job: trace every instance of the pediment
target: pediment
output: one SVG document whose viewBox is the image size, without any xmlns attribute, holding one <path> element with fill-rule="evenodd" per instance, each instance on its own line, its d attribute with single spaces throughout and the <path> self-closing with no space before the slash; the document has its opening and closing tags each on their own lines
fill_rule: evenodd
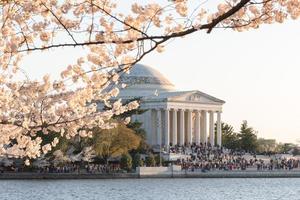
<svg viewBox="0 0 300 200">
<path fill-rule="evenodd" d="M 203 93 L 199 91 L 193 91 L 189 92 L 183 93 L 177 96 L 169 97 L 168 100 L 171 101 L 179 101 L 184 102 L 199 103 L 216 104 L 221 104 L 225 103 L 224 101 L 216 98 L 207 94 Z"/>
</svg>

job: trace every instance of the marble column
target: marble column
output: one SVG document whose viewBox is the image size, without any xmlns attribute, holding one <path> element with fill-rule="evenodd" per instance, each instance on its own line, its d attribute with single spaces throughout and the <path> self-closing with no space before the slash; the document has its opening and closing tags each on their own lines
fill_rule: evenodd
<svg viewBox="0 0 300 200">
<path fill-rule="evenodd" d="M 151 126 L 152 141 L 152 145 L 156 145 L 157 143 L 157 121 L 156 110 L 154 109 L 150 109 L 151 115 L 151 123 L 152 121 Z"/>
<path fill-rule="evenodd" d="M 151 144 L 152 146 L 153 142 L 152 126 L 152 111 L 151 109 L 149 110 L 145 113 L 146 117 L 145 121 L 143 123 L 145 124 L 145 128 L 147 139 L 148 144 Z"/>
<path fill-rule="evenodd" d="M 200 143 L 200 113 L 197 109 L 195 112 L 195 136 L 196 144 L 199 145 Z"/>
<path fill-rule="evenodd" d="M 177 110 L 175 109 L 173 109 L 172 124 L 173 125 L 172 128 L 172 144 L 175 146 L 177 143 Z"/>
<path fill-rule="evenodd" d="M 164 143 L 166 147 L 169 147 L 170 143 L 170 111 L 169 109 L 165 109 L 165 121 L 164 119 L 165 123 L 164 122 L 165 126 L 164 129 L 165 127 L 164 136 L 165 136 L 164 139 L 165 139 Z"/>
<path fill-rule="evenodd" d="M 162 133 L 162 126 L 161 128 L 162 123 L 161 110 L 159 109 L 156 110 L 157 114 L 157 118 L 156 120 L 157 124 L 156 129 L 157 127 L 156 133 L 157 131 L 157 142 L 156 140 L 157 145 L 161 145 L 162 140 L 162 136 L 161 131 Z"/>
<path fill-rule="evenodd" d="M 217 112 L 217 145 L 221 147 L 222 145 L 222 131 L 221 116 L 221 112 Z"/>
<path fill-rule="evenodd" d="M 193 125 L 192 118 L 192 110 L 188 110 L 188 118 L 187 131 L 188 135 L 186 136 L 188 136 L 187 140 L 187 144 L 190 145 L 192 144 L 192 123 Z"/>
<path fill-rule="evenodd" d="M 202 145 L 207 144 L 207 111 L 202 111 L 201 114 L 200 132 L 201 134 L 200 141 L 204 144 Z"/>
<path fill-rule="evenodd" d="M 185 141 L 185 134 L 184 119 L 184 111 L 182 108 L 180 111 L 180 120 L 179 118 L 180 122 L 180 136 L 179 140 L 180 140 L 179 144 L 182 145 L 184 145 Z"/>
<path fill-rule="evenodd" d="M 210 116 L 209 131 L 210 142 L 211 146 L 214 146 L 215 140 L 214 125 L 214 112 L 212 111 L 209 112 Z"/>
</svg>

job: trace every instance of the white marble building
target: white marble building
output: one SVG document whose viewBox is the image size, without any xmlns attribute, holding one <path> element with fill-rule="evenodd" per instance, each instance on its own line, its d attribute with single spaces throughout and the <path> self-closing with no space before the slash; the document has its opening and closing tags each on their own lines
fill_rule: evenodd
<svg viewBox="0 0 300 200">
<path fill-rule="evenodd" d="M 137 120 L 143 123 L 143 127 L 146 131 L 148 144 L 155 146 L 158 145 L 162 145 L 167 147 L 174 144 L 185 145 L 195 143 L 197 144 L 204 143 L 221 146 L 221 120 L 222 106 L 225 102 L 212 96 L 196 90 L 192 91 L 178 91 L 170 81 L 158 71 L 148 66 L 138 64 L 131 70 L 130 74 L 121 76 L 121 82 L 127 84 L 126 88 L 121 90 L 119 98 L 126 99 L 141 98 L 141 109 L 145 109 L 148 111 L 140 115 L 132 116 L 132 120 Z M 217 125 L 217 137 L 215 140 L 214 127 L 215 122 Z"/>
</svg>

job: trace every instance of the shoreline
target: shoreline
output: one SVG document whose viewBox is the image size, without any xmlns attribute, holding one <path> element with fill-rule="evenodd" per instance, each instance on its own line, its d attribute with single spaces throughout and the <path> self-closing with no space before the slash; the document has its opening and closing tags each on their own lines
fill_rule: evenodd
<svg viewBox="0 0 300 200">
<path fill-rule="evenodd" d="M 229 171 L 231 172 L 225 171 L 203 172 L 178 172 L 171 174 L 161 174 L 141 175 L 137 173 L 125 173 L 105 174 L 101 174 L 79 173 L 81 174 L 73 173 L 38 173 L 26 172 L 16 173 L 12 172 L 0 174 L 0 180 L 51 180 L 74 179 L 136 179 L 159 178 L 219 178 L 300 178 L 300 171 L 295 171 Z"/>
</svg>

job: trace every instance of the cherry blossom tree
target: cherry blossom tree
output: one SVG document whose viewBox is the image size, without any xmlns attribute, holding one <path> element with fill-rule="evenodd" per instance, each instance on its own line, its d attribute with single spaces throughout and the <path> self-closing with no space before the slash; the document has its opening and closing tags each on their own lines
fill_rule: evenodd
<svg viewBox="0 0 300 200">
<path fill-rule="evenodd" d="M 92 137 L 92 130 L 95 126 L 104 129 L 115 127 L 110 121 L 110 117 L 138 108 L 138 103 L 134 101 L 123 106 L 121 100 L 111 101 L 111 97 L 117 97 L 120 88 L 126 87 L 117 80 L 124 73 L 129 73 L 132 66 L 148 54 L 156 50 L 162 52 L 166 43 L 173 39 L 182 37 L 200 31 L 205 31 L 209 33 L 218 28 L 242 31 L 258 28 L 261 24 L 281 23 L 290 18 L 297 19 L 300 14 L 300 0 L 221 0 L 212 2 L 200 0 L 160 0 L 148 2 L 137 3 L 126 1 L 128 9 L 118 5 L 125 2 L 111 0 L 0 0 L 0 17 L 0 69 L 0 155 L 27 159 L 26 164 L 32 159 L 46 153 L 58 144 L 60 138 L 56 137 L 51 142 L 42 145 L 42 140 L 37 133 L 41 132 L 45 134 L 59 133 L 62 137 L 71 138 L 77 135 L 84 137 Z M 42 82 L 16 78 L 22 71 L 22 59 L 32 52 L 55 50 L 60 48 L 79 48 L 86 53 L 61 71 L 61 78 L 52 82 L 48 75 L 44 76 Z M 98 109 L 101 103 L 112 109 L 106 110 Z"/>
</svg>

